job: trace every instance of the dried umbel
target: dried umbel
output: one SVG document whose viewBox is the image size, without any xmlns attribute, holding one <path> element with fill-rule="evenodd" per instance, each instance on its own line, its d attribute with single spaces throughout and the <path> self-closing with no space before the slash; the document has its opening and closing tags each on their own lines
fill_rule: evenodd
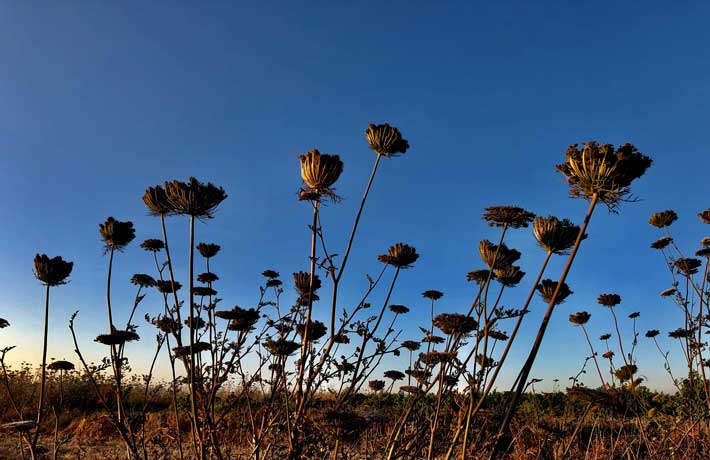
<svg viewBox="0 0 710 460">
<path fill-rule="evenodd" d="M 444 343 L 446 341 L 443 337 L 435 335 L 428 335 L 423 338 L 421 342 L 425 343 L 440 344 Z"/>
<path fill-rule="evenodd" d="M 631 319 L 639 318 L 638 317 L 640 316 L 640 312 L 633 312 L 627 316 Z"/>
<path fill-rule="evenodd" d="M 410 351 L 416 351 L 420 349 L 422 343 L 415 341 L 410 340 L 406 340 L 401 343 L 402 347 Z"/>
<path fill-rule="evenodd" d="M 492 329 L 487 330 L 487 336 L 491 339 L 501 341 L 505 341 L 509 339 L 508 335 L 503 332 Z"/>
<path fill-rule="evenodd" d="M 253 308 L 247 309 L 240 308 L 239 306 L 234 306 L 231 310 L 219 311 L 215 311 L 215 316 L 230 321 L 229 329 L 236 331 L 250 331 L 259 319 L 260 316 L 258 311 Z"/>
<path fill-rule="evenodd" d="M 308 187 L 305 191 L 313 193 L 318 198 L 323 195 L 333 197 L 335 197 L 332 187 L 343 172 L 343 163 L 338 155 L 321 154 L 316 148 L 303 155 L 299 156 L 301 171 L 301 176 L 304 182 Z"/>
<path fill-rule="evenodd" d="M 194 295 L 200 297 L 214 296 L 218 295 L 216 290 L 209 287 L 201 286 L 195 286 L 192 291 Z"/>
<path fill-rule="evenodd" d="M 579 312 L 572 314 L 569 315 L 569 321 L 574 324 L 577 325 L 583 325 L 587 323 L 591 317 L 591 316 L 592 315 L 585 311 L 581 311 L 583 312 Z"/>
<path fill-rule="evenodd" d="M 659 335 L 661 331 L 653 329 L 655 330 L 650 330 L 645 333 L 645 337 L 649 338 L 653 338 Z"/>
<path fill-rule="evenodd" d="M 409 147 L 408 141 L 403 138 L 401 133 L 397 128 L 385 123 L 380 125 L 370 124 L 366 130 L 365 135 L 371 149 L 375 151 L 376 153 L 385 157 L 390 157 L 405 153 Z"/>
<path fill-rule="evenodd" d="M 289 340 L 283 339 L 274 340 L 272 339 L 267 339 L 264 343 L 264 347 L 272 354 L 277 356 L 284 357 L 291 355 L 295 352 L 300 348 L 300 344 Z"/>
<path fill-rule="evenodd" d="M 605 341 L 610 339 L 611 338 L 611 334 L 607 333 L 605 334 L 600 335 L 599 340 Z"/>
<path fill-rule="evenodd" d="M 340 334 L 335 334 L 333 337 L 333 341 L 334 343 L 343 344 L 348 344 L 350 343 L 350 339 L 348 335 L 344 333 L 338 333 Z"/>
<path fill-rule="evenodd" d="M 701 249 L 697 251 L 696 251 L 695 255 L 698 257 L 703 257 L 707 258 L 710 257 L 710 247 L 705 247 Z"/>
<path fill-rule="evenodd" d="M 461 335 L 468 334 L 475 330 L 477 326 L 475 319 L 469 316 L 457 313 L 443 313 L 436 316 L 433 321 L 433 324 L 442 331 L 445 335 Z"/>
<path fill-rule="evenodd" d="M 211 345 L 208 343 L 199 341 L 192 344 L 192 354 L 198 354 L 207 351 L 211 350 Z M 173 347 L 173 352 L 174 356 L 178 358 L 182 358 L 190 356 L 190 345 L 184 346 Z"/>
<path fill-rule="evenodd" d="M 596 141 L 586 143 L 580 150 L 577 144 L 570 146 L 565 153 L 566 161 L 556 166 L 556 170 L 565 175 L 572 197 L 591 199 L 594 195 L 612 211 L 631 193 L 630 186 L 634 180 L 641 177 L 651 165 L 652 160 L 638 151 L 633 145 L 626 143 L 615 151 L 613 145 L 609 144 L 599 145 Z"/>
<path fill-rule="evenodd" d="M 422 296 L 425 298 L 436 301 L 443 297 L 443 292 L 436 290 L 427 290 L 423 292 L 422 291 Z"/>
<path fill-rule="evenodd" d="M 163 317 L 158 317 L 153 323 L 158 329 L 165 333 L 175 334 L 179 332 L 182 326 L 176 321 L 169 317 L 165 316 Z"/>
<path fill-rule="evenodd" d="M 708 209 L 698 214 L 699 219 L 705 224 L 710 224 L 710 209 Z"/>
<path fill-rule="evenodd" d="M 308 333 L 308 341 L 316 341 L 323 337 L 327 332 L 327 328 L 323 322 L 317 320 L 309 322 Z M 296 332 L 299 336 L 303 337 L 305 333 L 305 324 L 298 324 L 296 327 Z"/>
<path fill-rule="evenodd" d="M 526 228 L 535 217 L 533 213 L 527 211 L 521 207 L 513 206 L 492 206 L 486 208 L 482 217 L 490 226 L 499 227 L 522 228 Z"/>
<path fill-rule="evenodd" d="M 538 291 L 545 302 L 550 303 L 553 295 L 557 287 L 558 282 L 550 279 L 544 279 L 537 287 Z M 557 297 L 555 300 L 555 305 L 558 305 L 564 302 L 566 298 L 573 293 L 565 282 L 561 284 Z"/>
<path fill-rule="evenodd" d="M 482 240 L 479 244 L 479 251 L 482 261 L 491 269 L 505 267 L 511 265 L 519 259 L 522 253 L 514 249 L 510 249 L 504 244 L 496 245 L 487 240 Z"/>
<path fill-rule="evenodd" d="M 57 360 L 47 365 L 47 370 L 60 371 L 64 371 L 66 372 L 74 370 L 75 368 L 74 364 L 68 361 L 64 360 Z"/>
<path fill-rule="evenodd" d="M 665 248 L 673 241 L 671 237 L 665 236 L 664 236 L 653 242 L 650 246 L 653 250 L 654 249 L 660 250 Z"/>
<path fill-rule="evenodd" d="M 521 270 L 519 266 L 510 265 L 505 267 L 495 269 L 496 280 L 504 286 L 509 287 L 514 287 L 521 281 L 525 274 L 525 272 Z"/>
<path fill-rule="evenodd" d="M 671 210 L 667 210 L 665 211 L 659 212 L 652 214 L 649 220 L 649 224 L 657 228 L 662 228 L 669 227 L 678 217 L 675 211 Z"/>
<path fill-rule="evenodd" d="M 676 288 L 674 287 L 663 290 L 660 294 L 661 297 L 668 297 L 673 295 L 678 292 Z"/>
<path fill-rule="evenodd" d="M 128 221 L 124 222 L 117 220 L 110 216 L 103 224 L 99 224 L 99 228 L 100 234 L 105 244 L 106 251 L 116 250 L 121 251 L 135 238 L 135 230 L 132 222 Z"/>
<path fill-rule="evenodd" d="M 490 278 L 495 280 L 495 275 L 490 273 L 492 271 L 485 269 L 481 269 L 472 271 L 467 274 L 467 280 L 475 282 L 480 285 L 486 282 Z"/>
<path fill-rule="evenodd" d="M 196 278 L 198 282 L 206 284 L 213 283 L 219 280 L 219 276 L 215 274 L 210 272 L 206 272 L 204 273 L 198 274 Z"/>
<path fill-rule="evenodd" d="M 192 329 L 196 330 L 200 329 L 205 328 L 207 324 L 206 323 L 204 319 L 198 316 L 192 318 L 192 322 L 191 322 L 190 322 L 189 318 L 183 321 L 186 326 L 190 327 L 190 324 L 192 323 Z"/>
<path fill-rule="evenodd" d="M 272 279 L 279 278 L 280 276 L 279 272 L 272 270 L 266 270 L 262 272 L 262 276 L 267 277 L 265 278 Z"/>
<path fill-rule="evenodd" d="M 368 386 L 371 390 L 376 392 L 379 391 L 383 390 L 385 386 L 385 382 L 382 380 L 372 380 L 368 382 Z"/>
<path fill-rule="evenodd" d="M 301 296 L 308 296 L 311 290 L 311 278 L 309 272 L 302 271 L 300 272 L 293 273 L 294 282 L 296 290 Z M 313 274 L 313 278 L 312 291 L 314 292 L 318 290 L 321 286 L 321 281 L 317 274 Z"/>
<path fill-rule="evenodd" d="M 147 251 L 156 253 L 163 249 L 164 249 L 164 244 L 162 240 L 158 239 L 145 239 L 140 245 L 141 248 Z"/>
<path fill-rule="evenodd" d="M 422 383 L 428 380 L 432 376 L 431 371 L 422 369 L 409 369 L 404 372 L 418 381 L 416 382 Z"/>
<path fill-rule="evenodd" d="M 36 254 L 34 261 L 34 273 L 36 278 L 48 286 L 56 286 L 66 284 L 67 280 L 73 269 L 73 262 L 69 262 L 65 261 L 59 256 L 51 258 L 44 254 Z"/>
<path fill-rule="evenodd" d="M 678 272 L 686 276 L 689 276 L 697 273 L 699 268 L 702 266 L 702 262 L 698 259 L 692 258 L 687 258 L 681 257 L 676 260 L 674 264 Z"/>
<path fill-rule="evenodd" d="M 625 382 L 633 379 L 634 374 L 636 373 L 638 369 L 636 365 L 632 364 L 621 366 L 621 367 L 614 372 L 615 376 L 622 382 Z"/>
<path fill-rule="evenodd" d="M 383 263 L 388 264 L 400 269 L 409 268 L 419 257 L 419 255 L 414 247 L 403 243 L 397 243 L 390 247 L 387 254 L 379 255 L 378 260 Z"/>
<path fill-rule="evenodd" d="M 409 312 L 410 310 L 409 308 L 403 305 L 401 305 L 393 304 L 388 307 L 390 311 L 391 311 L 396 314 L 405 314 Z"/>
<path fill-rule="evenodd" d="M 608 351 L 604 353 L 603 352 L 602 357 L 605 359 L 612 359 L 614 356 L 615 355 L 613 351 Z"/>
<path fill-rule="evenodd" d="M 217 255 L 221 248 L 220 245 L 212 243 L 200 243 L 195 247 L 198 251 L 204 258 L 209 259 Z"/>
<path fill-rule="evenodd" d="M 169 280 L 156 280 L 155 285 L 158 291 L 164 294 L 169 294 L 173 293 L 173 286 L 176 293 L 183 285 L 177 281 L 173 282 Z"/>
<path fill-rule="evenodd" d="M 94 341 L 104 345 L 113 346 L 118 345 L 122 345 L 128 342 L 138 341 L 140 338 L 138 334 L 133 331 L 127 330 L 114 330 L 109 334 L 101 334 L 96 337 Z"/>
<path fill-rule="evenodd" d="M 693 331 L 689 329 L 679 328 L 675 330 L 668 333 L 669 338 L 680 339 L 688 339 L 693 337 L 694 333 Z"/>
<path fill-rule="evenodd" d="M 553 216 L 543 217 L 538 215 L 533 222 L 533 233 L 540 247 L 549 252 L 556 254 L 567 254 L 574 244 L 580 232 L 580 227 L 576 225 L 567 219 L 559 219 Z M 582 238 L 586 238 L 586 233 Z"/>
<path fill-rule="evenodd" d="M 457 354 L 455 351 L 449 352 L 430 351 L 432 352 L 422 353 L 419 356 L 419 360 L 423 363 L 428 366 L 434 366 L 438 364 L 444 363 L 448 363 L 452 361 L 456 358 Z"/>
<path fill-rule="evenodd" d="M 599 304 L 605 306 L 609 307 L 613 307 L 621 303 L 621 297 L 617 294 L 600 294 L 597 300 Z"/>
<path fill-rule="evenodd" d="M 383 376 L 394 381 L 396 381 L 404 379 L 405 375 L 403 372 L 396 370 L 389 370 L 384 372 Z"/>
<path fill-rule="evenodd" d="M 208 219 L 213 217 L 214 213 L 219 205 L 227 196 L 223 188 L 214 185 L 210 183 L 204 184 L 192 176 L 187 183 L 175 180 L 174 181 L 165 183 L 165 192 L 170 205 L 176 214 L 182 214 L 201 219 Z"/>
<path fill-rule="evenodd" d="M 132 284 L 142 287 L 154 287 L 156 284 L 156 280 L 149 275 L 145 274 L 134 274 L 130 280 Z"/>
<path fill-rule="evenodd" d="M 145 192 L 143 197 L 143 201 L 147 208 L 148 208 L 151 215 L 160 216 L 170 215 L 175 212 L 175 211 L 168 200 L 167 195 L 164 188 L 158 185 L 154 187 L 148 187 Z"/>
</svg>

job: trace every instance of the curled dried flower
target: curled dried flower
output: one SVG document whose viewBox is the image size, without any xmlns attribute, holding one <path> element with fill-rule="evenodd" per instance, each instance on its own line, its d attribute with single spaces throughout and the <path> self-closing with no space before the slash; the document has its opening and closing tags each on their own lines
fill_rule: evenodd
<svg viewBox="0 0 710 460">
<path fill-rule="evenodd" d="M 167 316 L 163 316 L 157 318 L 153 323 L 158 329 L 165 333 L 175 334 L 179 332 L 182 326 L 176 321 Z"/>
<path fill-rule="evenodd" d="M 145 239 L 140 245 L 141 248 L 147 251 L 152 252 L 158 252 L 164 248 L 164 244 L 162 240 L 158 239 Z"/>
<path fill-rule="evenodd" d="M 443 297 L 443 292 L 436 290 L 427 290 L 423 292 L 422 291 L 422 296 L 425 298 L 436 301 Z"/>
<path fill-rule="evenodd" d="M 390 311 L 391 311 L 396 314 L 405 314 L 409 312 L 410 310 L 409 308 L 403 305 L 393 304 L 388 307 Z"/>
<path fill-rule="evenodd" d="M 296 291 L 302 296 L 308 296 L 311 291 L 311 278 L 309 272 L 302 271 L 300 272 L 293 273 L 293 275 Z M 318 275 L 314 273 L 313 278 L 312 291 L 315 293 L 321 286 L 321 281 Z"/>
<path fill-rule="evenodd" d="M 103 224 L 99 224 L 99 228 L 100 234 L 105 244 L 105 248 L 107 251 L 114 250 L 123 250 L 135 237 L 135 230 L 132 222 L 128 221 L 124 222 L 117 220 L 110 216 Z"/>
<path fill-rule="evenodd" d="M 479 253 L 483 261 L 489 268 L 493 269 L 511 265 L 519 259 L 522 253 L 514 249 L 509 249 L 505 244 L 495 245 L 487 240 L 482 240 L 479 245 Z"/>
<path fill-rule="evenodd" d="M 679 328 L 675 330 L 668 333 L 669 338 L 680 339 L 688 339 L 693 337 L 693 331 L 689 329 Z"/>
<path fill-rule="evenodd" d="M 630 314 L 627 316 L 631 319 L 634 319 L 639 317 L 640 316 L 640 312 L 634 312 Z"/>
<path fill-rule="evenodd" d="M 165 190 L 160 185 L 153 187 L 148 187 L 143 196 L 143 202 L 149 210 L 149 214 L 156 216 L 165 216 L 174 213 L 175 211 L 168 200 Z"/>
<path fill-rule="evenodd" d="M 160 292 L 164 294 L 173 294 L 173 285 L 176 292 L 181 289 L 182 285 L 178 281 L 172 282 L 169 280 L 156 280 L 155 286 L 158 290 Z"/>
<path fill-rule="evenodd" d="M 105 345 L 121 345 L 125 343 L 139 340 L 140 338 L 138 334 L 132 331 L 128 330 L 114 330 L 109 334 L 104 334 L 98 335 L 94 341 Z"/>
<path fill-rule="evenodd" d="M 34 261 L 34 273 L 36 278 L 48 286 L 57 286 L 67 283 L 67 279 L 71 273 L 73 268 L 73 262 L 64 261 L 61 256 L 50 258 L 45 254 L 36 254 Z"/>
<path fill-rule="evenodd" d="M 417 253 L 415 248 L 409 245 L 401 243 L 397 243 L 389 248 L 387 254 L 379 255 L 378 259 L 380 262 L 394 266 L 398 268 L 409 268 L 419 258 L 419 254 Z"/>
<path fill-rule="evenodd" d="M 445 334 L 458 336 L 471 333 L 477 326 L 475 319 L 469 316 L 458 313 L 443 313 L 436 316 L 433 321 L 433 324 Z"/>
<path fill-rule="evenodd" d="M 543 217 L 538 215 L 533 222 L 533 232 L 539 246 L 545 250 L 554 254 L 566 254 L 574 244 L 580 232 L 580 227 L 576 225 L 567 219 L 559 219 L 553 216 Z M 586 233 L 582 238 L 586 238 Z"/>
<path fill-rule="evenodd" d="M 308 188 L 304 191 L 313 193 L 317 199 L 324 195 L 336 198 L 332 187 L 340 176 L 343 170 L 343 163 L 338 155 L 321 154 L 316 148 L 303 155 L 299 156 L 301 172 L 301 177 Z"/>
<path fill-rule="evenodd" d="M 678 290 L 674 287 L 663 290 L 660 294 L 661 297 L 668 297 L 674 295 L 677 291 Z"/>
<path fill-rule="evenodd" d="M 654 330 L 649 330 L 645 333 L 645 337 L 649 338 L 653 338 L 659 335 L 661 331 L 657 330 L 653 329 Z"/>
<path fill-rule="evenodd" d="M 194 295 L 199 297 L 216 296 L 218 292 L 214 289 L 209 287 L 203 286 L 194 286 L 192 291 Z"/>
<path fill-rule="evenodd" d="M 521 281 L 525 274 L 520 268 L 519 266 L 512 265 L 504 267 L 495 269 L 496 280 L 504 286 L 509 287 L 514 287 Z"/>
<path fill-rule="evenodd" d="M 611 338 L 611 334 L 607 333 L 600 335 L 599 340 L 605 341 L 610 339 Z"/>
<path fill-rule="evenodd" d="M 198 354 L 207 351 L 211 350 L 211 345 L 208 343 L 199 341 L 194 343 L 193 342 L 192 350 L 193 354 Z M 178 358 L 182 358 L 190 355 L 190 345 L 184 346 L 178 346 L 173 348 L 173 352 L 174 356 Z"/>
<path fill-rule="evenodd" d="M 57 360 L 47 365 L 47 370 L 64 371 L 71 371 L 75 369 L 74 364 L 68 361 L 64 360 Z"/>
<path fill-rule="evenodd" d="M 206 272 L 204 273 L 198 274 L 196 278 L 198 282 L 206 284 L 215 282 L 219 280 L 219 276 L 215 274 L 210 272 Z"/>
<path fill-rule="evenodd" d="M 595 195 L 612 211 L 631 193 L 630 186 L 633 181 L 643 175 L 653 162 L 650 158 L 642 154 L 632 145 L 628 143 L 619 147 L 615 152 L 612 144 L 599 145 L 596 141 L 586 143 L 580 150 L 577 144 L 570 146 L 565 153 L 566 161 L 556 166 L 556 170 L 565 175 L 572 197 L 590 199 Z"/>
<path fill-rule="evenodd" d="M 406 340 L 401 343 L 402 347 L 410 351 L 418 351 L 421 346 L 420 342 L 410 340 Z"/>
<path fill-rule="evenodd" d="M 280 276 L 279 272 L 272 270 L 268 270 L 268 269 L 262 272 L 262 276 L 272 279 L 279 278 Z"/>
<path fill-rule="evenodd" d="M 382 380 L 372 380 L 368 382 L 368 386 L 372 391 L 377 392 L 383 390 L 385 386 L 385 382 Z"/>
<path fill-rule="evenodd" d="M 134 274 L 130 280 L 132 284 L 142 287 L 152 287 L 156 285 L 156 280 L 149 275 L 145 274 Z"/>
<path fill-rule="evenodd" d="M 428 335 L 423 338 L 421 342 L 425 343 L 440 344 L 444 343 L 445 341 L 444 337 L 433 335 Z"/>
<path fill-rule="evenodd" d="M 404 379 L 405 375 L 403 372 L 396 370 L 387 370 L 389 371 L 385 371 L 383 375 L 387 378 L 396 381 Z"/>
<path fill-rule="evenodd" d="M 490 279 L 495 279 L 495 275 L 490 273 L 492 271 L 485 269 L 481 269 L 472 271 L 467 274 L 467 280 L 475 282 L 480 285 L 484 283 L 488 280 L 490 275 Z"/>
<path fill-rule="evenodd" d="M 521 207 L 513 206 L 491 206 L 486 208 L 482 219 L 489 223 L 490 226 L 499 227 L 522 228 L 526 228 L 535 217 L 533 213 L 527 211 Z"/>
<path fill-rule="evenodd" d="M 323 322 L 317 320 L 309 322 L 308 333 L 308 341 L 316 341 L 323 337 L 327 332 L 327 328 Z M 305 333 L 305 329 L 306 323 L 296 325 L 296 332 L 299 336 L 303 337 Z"/>
<path fill-rule="evenodd" d="M 250 331 L 259 319 L 259 312 L 253 308 L 247 309 L 240 308 L 239 306 L 235 306 L 230 310 L 216 311 L 215 314 L 216 317 L 230 321 L 229 329 L 235 331 Z"/>
<path fill-rule="evenodd" d="M 649 224 L 657 228 L 662 228 L 669 227 L 672 223 L 676 221 L 678 217 L 675 211 L 671 210 L 667 210 L 665 211 L 657 212 L 651 215 L 649 219 Z"/>
<path fill-rule="evenodd" d="M 664 236 L 653 242 L 650 246 L 653 250 L 654 249 L 660 250 L 665 248 L 673 241 L 671 237 L 665 236 Z"/>
<path fill-rule="evenodd" d="M 710 224 L 710 209 L 708 209 L 698 214 L 699 219 L 705 224 Z"/>
<path fill-rule="evenodd" d="M 602 357 L 605 359 L 609 359 L 613 358 L 615 354 L 614 353 L 613 351 L 608 351 L 604 353 L 603 352 Z"/>
<path fill-rule="evenodd" d="M 686 258 L 682 257 L 675 260 L 674 266 L 677 268 L 678 272 L 686 276 L 689 276 L 697 273 L 699 268 L 702 266 L 702 262 L 698 259 L 692 258 Z"/>
<path fill-rule="evenodd" d="M 598 298 L 598 304 L 609 307 L 613 307 L 621 303 L 621 297 L 617 294 L 601 294 Z"/>
<path fill-rule="evenodd" d="M 633 379 L 634 374 L 636 373 L 638 369 L 636 365 L 632 364 L 622 366 L 614 372 L 615 375 L 620 381 L 625 382 Z"/>
<path fill-rule="evenodd" d="M 575 313 L 569 315 L 569 321 L 574 324 L 577 325 L 583 325 L 587 323 L 591 317 L 591 316 L 592 315 L 585 311 Z"/>
<path fill-rule="evenodd" d="M 283 283 L 281 280 L 277 279 L 268 279 L 265 285 L 267 286 L 265 287 L 277 287 L 282 285 Z"/>
<path fill-rule="evenodd" d="M 220 251 L 221 247 L 220 245 L 212 243 L 207 243 L 201 242 L 195 247 L 198 251 L 203 257 L 208 259 L 214 257 Z"/>
<path fill-rule="evenodd" d="M 428 366 L 434 366 L 441 363 L 447 363 L 452 361 L 456 358 L 457 354 L 456 352 L 447 352 L 431 351 L 426 353 L 422 353 L 418 356 L 420 361 Z"/>
<path fill-rule="evenodd" d="M 387 157 L 397 156 L 397 154 L 404 154 L 409 147 L 408 141 L 403 138 L 401 133 L 397 128 L 385 123 L 379 125 L 369 124 L 365 132 L 366 138 L 371 149 L 380 155 Z"/>
<path fill-rule="evenodd" d="M 544 279 L 536 288 L 545 302 L 550 303 L 559 283 L 550 279 Z M 559 305 L 565 301 L 567 297 L 573 293 L 565 282 L 561 284 L 557 297 L 555 300 L 555 305 Z"/>
<path fill-rule="evenodd" d="M 208 219 L 213 217 L 214 213 L 219 205 L 227 196 L 223 188 L 217 187 L 210 183 L 204 184 L 192 176 L 187 182 L 183 182 L 175 180 L 164 184 L 165 191 L 169 204 L 176 214 L 182 214 L 191 216 L 201 219 Z"/>
<path fill-rule="evenodd" d="M 264 342 L 264 346 L 268 351 L 274 355 L 283 357 L 288 356 L 292 354 L 300 348 L 300 345 L 296 342 L 284 339 L 272 340 L 274 339 L 268 339 Z"/>
</svg>

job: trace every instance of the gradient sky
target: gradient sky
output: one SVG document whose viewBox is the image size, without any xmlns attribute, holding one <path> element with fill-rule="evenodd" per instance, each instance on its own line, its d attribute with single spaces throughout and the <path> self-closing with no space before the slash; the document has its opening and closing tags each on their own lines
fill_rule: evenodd
<svg viewBox="0 0 710 460">
<path fill-rule="evenodd" d="M 421 256 L 415 268 L 404 273 L 392 299 L 413 309 L 402 325 L 405 338 L 417 338 L 429 312 L 421 291 L 434 288 L 445 292 L 437 311 L 466 311 L 476 291 L 464 274 L 482 266 L 477 253 L 478 240 L 499 235 L 480 219 L 484 206 L 515 203 L 539 214 L 553 214 L 581 222 L 587 203 L 569 198 L 563 180 L 554 170 L 569 144 L 595 139 L 616 144 L 630 141 L 655 160 L 652 169 L 632 187 L 640 201 L 623 205 L 618 216 L 598 208 L 568 282 L 575 294 L 557 310 L 533 372 L 547 387 L 576 373 L 587 351 L 581 332 L 567 322 L 569 313 L 588 309 L 592 337 L 611 330 L 611 316 L 594 301 L 600 292 L 617 292 L 624 298 L 619 315 L 640 311 L 639 330 L 662 329 L 662 346 L 678 350 L 665 333 L 681 325 L 680 310 L 657 294 L 671 284 L 660 255 L 647 246 L 660 234 L 646 223 L 651 213 L 673 207 L 681 217 L 671 230 L 689 254 L 710 231 L 694 215 L 710 206 L 707 194 L 708 151 L 710 6 L 703 2 L 629 2 L 603 6 L 597 2 L 368 2 L 208 2 L 5 2 L 0 5 L 0 217 L 0 312 L 13 326 L 0 332 L 0 346 L 17 345 L 10 362 L 39 361 L 43 290 L 31 271 L 35 252 L 60 255 L 76 263 L 70 284 L 52 290 L 49 356 L 74 360 L 67 328 L 70 313 L 78 309 L 79 340 L 93 361 L 106 352 L 91 342 L 106 326 L 104 291 L 107 260 L 103 255 L 97 225 L 110 215 L 136 223 L 137 240 L 115 259 L 113 298 L 115 316 L 125 321 L 135 291 L 128 281 L 133 272 L 153 273 L 150 256 L 137 246 L 142 239 L 159 236 L 159 220 L 148 216 L 140 198 L 146 186 L 193 175 L 223 186 L 229 195 L 214 220 L 198 225 L 198 241 L 214 241 L 224 248 L 212 265 L 221 278 L 217 286 L 225 305 L 255 306 L 262 269 L 278 269 L 284 276 L 307 267 L 309 208 L 295 198 L 300 181 L 297 155 L 313 148 L 342 156 L 346 169 L 336 188 L 345 200 L 323 210 L 323 223 L 332 252 L 342 252 L 374 157 L 362 136 L 368 122 L 389 122 L 399 127 L 412 146 L 404 157 L 384 160 L 365 211 L 342 290 L 345 307 L 366 287 L 364 275 L 380 269 L 375 257 L 399 240 L 416 246 Z M 528 276 L 503 303 L 514 308 L 528 291 L 543 255 L 527 228 L 510 233 L 509 244 L 524 253 L 521 263 Z M 643 336 L 638 347 L 640 372 L 654 388 L 670 388 L 656 349 Z M 545 307 L 537 297 L 501 381 L 509 383 L 526 350 Z M 168 226 L 181 278 L 187 258 L 187 221 L 174 217 Z M 154 331 L 140 321 L 143 342 L 129 347 L 129 355 L 137 371 L 148 361 Z M 139 315 L 161 311 L 160 297 L 151 292 Z M 558 277 L 564 259 L 557 259 L 547 274 Z M 628 344 L 631 323 L 622 321 Z M 585 381 L 597 384 L 591 369 Z M 403 366 L 388 361 L 382 369 Z"/>
</svg>

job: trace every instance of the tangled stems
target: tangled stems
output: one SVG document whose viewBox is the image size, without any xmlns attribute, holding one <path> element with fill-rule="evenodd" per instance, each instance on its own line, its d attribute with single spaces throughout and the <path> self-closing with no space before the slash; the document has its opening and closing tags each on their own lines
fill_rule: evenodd
<svg viewBox="0 0 710 460">
<path fill-rule="evenodd" d="M 503 447 L 500 441 L 504 433 L 506 433 L 515 411 L 520 401 L 521 396 L 543 339 L 555 306 L 559 292 L 565 281 L 573 263 L 599 198 L 598 193 L 593 193 L 589 206 L 575 243 L 569 255 L 565 266 L 549 303 L 534 343 L 529 355 L 519 374 L 517 386 L 514 391 L 513 396 L 497 435 L 497 441 L 494 445 L 489 459 L 493 460 L 497 459 Z"/>
</svg>

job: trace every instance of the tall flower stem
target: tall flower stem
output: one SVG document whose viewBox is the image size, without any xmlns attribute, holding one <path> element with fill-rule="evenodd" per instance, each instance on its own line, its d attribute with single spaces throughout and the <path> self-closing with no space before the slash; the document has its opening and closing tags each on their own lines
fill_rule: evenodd
<svg viewBox="0 0 710 460">
<path fill-rule="evenodd" d="M 497 435 L 497 441 L 494 445 L 489 460 L 496 460 L 501 452 L 501 441 L 502 436 L 507 430 L 517 407 L 529 375 L 540 347 L 553 312 L 561 287 L 565 281 L 573 263 L 589 223 L 598 200 L 598 193 L 592 195 L 588 209 L 574 245 L 571 251 L 551 299 L 549 303 L 534 343 L 529 355 L 519 374 L 517 386 L 514 392 L 503 421 Z"/>
<path fill-rule="evenodd" d="M 32 441 L 30 452 L 33 460 L 35 459 L 35 452 L 43 419 L 44 406 L 45 400 L 46 378 L 46 364 L 47 352 L 48 330 L 48 324 L 50 289 L 49 283 L 48 285 L 47 283 L 45 293 L 45 314 L 44 325 L 43 348 L 40 390 L 40 396 L 38 408 L 36 432 Z"/>
<path fill-rule="evenodd" d="M 602 384 L 602 387 L 606 388 L 607 386 L 603 378 L 594 349 L 586 329 L 582 323 L 581 327 L 584 334 L 586 340 L 590 348 L 591 354 L 599 377 Z"/>
<path fill-rule="evenodd" d="M 197 404 L 197 390 L 195 386 L 195 372 L 194 333 L 194 269 L 194 227 L 195 217 L 190 214 L 189 233 L 189 324 L 189 338 L 190 360 L 189 376 L 191 409 L 193 424 L 199 450 L 200 460 L 204 460 L 206 454 L 204 444 L 202 440 L 200 422 L 198 415 Z"/>
</svg>

